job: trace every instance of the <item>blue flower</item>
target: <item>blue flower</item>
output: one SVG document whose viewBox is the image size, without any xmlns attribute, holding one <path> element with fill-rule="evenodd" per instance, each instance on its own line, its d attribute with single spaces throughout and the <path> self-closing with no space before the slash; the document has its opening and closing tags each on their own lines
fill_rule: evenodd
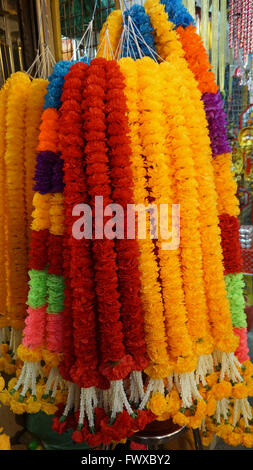
<svg viewBox="0 0 253 470">
<path fill-rule="evenodd" d="M 175 24 L 175 29 L 179 26 L 186 27 L 190 25 L 191 24 L 195 24 L 194 20 L 188 11 L 185 7 L 182 2 L 182 0 L 160 0 L 160 4 L 161 3 L 165 6 L 165 10 L 168 15 L 168 20 Z"/>
<path fill-rule="evenodd" d="M 153 34 L 153 29 L 151 25 L 149 16 L 145 12 L 144 7 L 139 5 L 133 5 L 129 10 L 124 11 L 124 23 L 128 26 L 129 34 L 128 40 L 125 40 L 123 47 L 123 57 L 129 56 L 135 59 L 140 58 L 143 56 L 148 56 L 154 59 L 155 51 L 155 46 Z M 129 18 L 130 16 L 132 21 L 132 25 L 129 26 Z"/>
</svg>

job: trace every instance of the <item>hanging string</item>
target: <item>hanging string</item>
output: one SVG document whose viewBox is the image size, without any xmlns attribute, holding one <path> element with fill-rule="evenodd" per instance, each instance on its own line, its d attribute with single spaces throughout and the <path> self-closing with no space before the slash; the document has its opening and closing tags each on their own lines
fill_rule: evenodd
<svg viewBox="0 0 253 470">
<path fill-rule="evenodd" d="M 93 36 L 93 27 L 97 5 L 97 1 L 99 0 L 95 0 L 95 2 L 91 19 L 86 28 L 83 35 L 74 50 L 71 59 L 72 62 L 76 56 L 79 60 L 80 56 L 78 57 L 77 55 L 79 52 L 81 44 L 84 43 L 83 51 L 84 55 L 87 59 L 91 58 L 92 34 Z"/>
<path fill-rule="evenodd" d="M 49 75 L 56 62 L 48 44 L 48 25 L 47 18 L 46 5 L 45 0 L 40 0 L 40 11 L 39 24 L 38 41 L 35 59 L 29 68 L 26 73 L 32 78 L 36 78 L 38 77 L 46 79 Z M 45 40 L 42 38 L 43 30 L 45 33 Z M 43 25 L 43 19 L 44 21 L 44 28 Z"/>
</svg>

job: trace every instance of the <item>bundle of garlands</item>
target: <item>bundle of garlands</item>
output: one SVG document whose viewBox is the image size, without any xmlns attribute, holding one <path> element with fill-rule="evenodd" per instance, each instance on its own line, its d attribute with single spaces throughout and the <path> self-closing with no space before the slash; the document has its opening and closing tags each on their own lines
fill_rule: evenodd
<svg viewBox="0 0 253 470">
<path fill-rule="evenodd" d="M 1 265 L 0 270 L 0 370 L 12 375 L 21 364 L 16 355 L 16 350 L 21 342 L 22 333 L 26 312 L 28 256 L 33 194 L 33 180 L 36 157 L 36 150 L 39 132 L 39 127 L 47 84 L 47 80 L 39 79 L 31 80 L 27 74 L 18 71 L 10 77 L 0 91 L 0 261 Z"/>
<path fill-rule="evenodd" d="M 28 307 L 22 345 L 17 349 L 23 367 L 1 395 L 1 400 L 17 413 L 42 411 L 56 413 L 52 428 L 60 433 L 72 427 L 74 441 L 96 446 L 121 441 L 155 419 L 171 419 L 180 426 L 201 428 L 204 444 L 208 444 L 214 432 L 230 444 L 253 446 L 252 411 L 247 398 L 253 391 L 253 367 L 248 356 L 243 294 L 242 266 L 238 232 L 236 188 L 231 172 L 230 148 L 226 138 L 226 123 L 220 95 L 203 45 L 194 27 L 192 18 L 179 0 L 146 0 L 145 8 L 136 5 L 129 10 L 113 12 L 102 30 L 97 58 L 87 63 L 60 63 L 56 65 L 46 96 L 40 131 L 35 178 L 35 189 L 30 256 Z M 165 226 L 161 225 L 159 234 L 151 207 L 169 207 L 173 204 L 180 205 L 180 241 L 166 249 L 161 235 L 174 224 L 169 210 Z M 146 221 L 146 236 L 133 237 L 135 224 L 133 220 L 130 232 L 126 222 L 129 204 L 135 204 Z M 118 220 L 123 220 L 123 234 L 117 231 Z M 73 227 L 79 227 L 79 237 L 74 236 Z"/>
</svg>

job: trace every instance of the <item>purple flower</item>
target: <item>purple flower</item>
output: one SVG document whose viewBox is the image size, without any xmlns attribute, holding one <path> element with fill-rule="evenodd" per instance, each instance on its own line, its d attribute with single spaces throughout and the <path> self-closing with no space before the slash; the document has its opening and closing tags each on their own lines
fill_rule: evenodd
<svg viewBox="0 0 253 470">
<path fill-rule="evenodd" d="M 63 192 L 64 185 L 63 184 L 63 163 L 60 157 L 60 155 L 50 151 L 41 151 L 37 156 L 37 160 L 34 179 L 36 183 L 33 189 L 41 194 L 53 193 L 58 192 Z"/>
<path fill-rule="evenodd" d="M 219 90 L 216 94 L 212 93 L 205 93 L 202 97 L 204 105 L 206 116 L 208 122 L 209 136 L 211 141 L 211 145 L 213 158 L 220 154 L 225 153 L 231 153 L 231 148 L 228 142 L 227 137 L 226 124 L 227 126 L 226 116 L 225 112 L 223 108 L 223 102 Z"/>
</svg>

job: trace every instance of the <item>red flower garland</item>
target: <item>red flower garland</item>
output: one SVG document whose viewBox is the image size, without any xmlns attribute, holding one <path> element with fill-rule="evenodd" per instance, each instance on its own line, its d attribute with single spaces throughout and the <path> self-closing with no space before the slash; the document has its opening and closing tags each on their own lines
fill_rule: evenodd
<svg viewBox="0 0 253 470">
<path fill-rule="evenodd" d="M 48 261 L 48 242 L 49 232 L 47 228 L 43 230 L 37 231 L 33 230 L 31 234 L 30 250 L 29 255 L 29 269 L 43 270 L 47 267 Z"/>
<path fill-rule="evenodd" d="M 240 227 L 238 219 L 236 217 L 226 214 L 222 214 L 219 218 L 220 221 L 219 224 L 221 231 L 221 242 L 223 254 L 224 262 L 224 275 L 229 274 L 242 272 L 242 262 L 241 247 L 239 239 L 239 229 Z"/>
<path fill-rule="evenodd" d="M 123 326 L 124 338 L 124 342 L 127 353 L 132 355 L 135 364 L 134 367 L 137 370 L 142 370 L 146 368 L 148 363 L 144 333 L 144 327 L 142 305 L 140 293 L 140 273 L 138 267 L 138 263 L 139 251 L 136 239 L 126 239 L 126 228 L 127 204 L 133 203 L 133 189 L 132 174 L 129 155 L 131 151 L 129 137 L 128 138 L 129 130 L 128 125 L 126 99 L 123 91 L 125 87 L 124 78 L 116 61 L 108 61 L 106 64 L 106 80 L 107 84 L 106 103 L 106 118 L 109 154 L 109 162 L 111 169 L 110 173 L 112 189 L 112 199 L 114 203 L 120 204 L 124 211 L 124 235 L 125 239 L 115 239 L 115 245 L 117 256 L 119 287 L 121 306 L 121 319 Z"/>
<path fill-rule="evenodd" d="M 80 386 L 87 388 L 93 386 L 100 387 L 109 386 L 109 384 L 104 384 L 98 371 L 98 355 L 96 321 L 95 313 L 96 307 L 93 268 L 93 262 L 91 254 L 91 240 L 77 240 L 71 236 L 69 243 L 71 254 L 70 276 L 72 292 L 72 308 L 75 352 L 76 360 L 71 369 L 72 380 Z M 74 219 L 69 217 L 74 204 L 87 202 L 88 197 L 83 166 L 83 151 L 84 143 L 82 135 L 82 90 L 85 85 L 88 64 L 79 63 L 72 66 L 65 80 L 62 97 L 62 106 L 60 112 L 60 125 L 59 138 L 61 143 L 62 157 L 64 161 L 65 181 L 64 199 L 67 218 L 66 223 L 69 231 Z"/>
<path fill-rule="evenodd" d="M 98 317 L 100 325 L 100 351 L 101 355 L 100 372 L 110 380 L 119 380 L 125 378 L 133 368 L 133 358 L 124 351 L 122 324 L 120 320 L 120 309 L 115 245 L 114 241 L 104 238 L 103 240 L 95 239 L 92 243 L 98 307 Z M 106 137 L 105 99 L 106 83 L 106 59 L 99 58 L 92 61 L 89 67 L 87 77 L 87 85 L 83 93 L 83 102 L 84 132 L 87 143 L 85 147 L 85 158 L 88 189 L 92 207 L 94 207 L 96 196 L 103 196 L 103 203 L 105 207 L 112 202 L 110 196 L 111 190 L 110 186 L 108 160 L 108 150 L 105 143 Z M 100 229 L 104 223 L 99 219 Z"/>
<path fill-rule="evenodd" d="M 48 272 L 49 274 L 62 275 L 63 275 L 63 256 L 62 258 L 63 250 L 63 236 L 61 235 L 55 235 L 50 233 L 49 235 L 48 242 L 48 262 L 49 260 Z"/>
</svg>

